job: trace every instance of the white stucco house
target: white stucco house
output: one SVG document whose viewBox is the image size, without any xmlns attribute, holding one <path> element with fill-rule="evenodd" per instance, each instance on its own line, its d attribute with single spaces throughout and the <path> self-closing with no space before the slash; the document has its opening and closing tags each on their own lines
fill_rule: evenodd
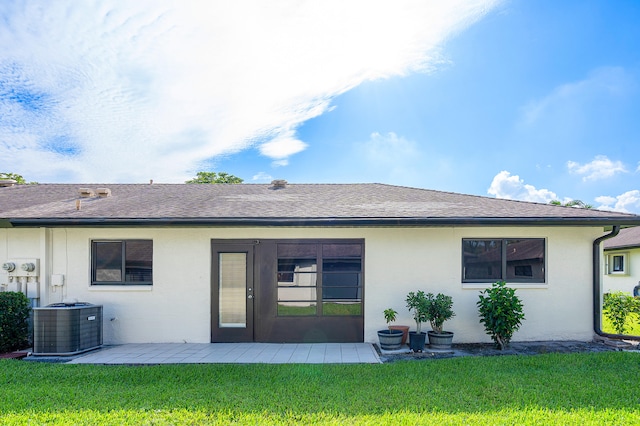
<svg viewBox="0 0 640 426">
<path fill-rule="evenodd" d="M 640 227 L 633 227 L 631 228 L 621 229 L 618 235 L 603 242 L 604 252 L 604 266 L 603 291 L 608 292 L 622 291 L 629 294 L 633 294 L 634 290 L 640 283 Z"/>
<path fill-rule="evenodd" d="M 386 327 L 382 312 L 390 307 L 400 312 L 398 324 L 414 325 L 404 303 L 409 291 L 443 292 L 453 297 L 456 316 L 445 324 L 445 329 L 455 332 L 455 342 L 490 342 L 479 320 L 476 304 L 480 290 L 501 279 L 508 282 L 523 300 L 526 319 L 513 340 L 591 340 L 594 333 L 594 310 L 598 309 L 602 262 L 600 244 L 613 229 L 640 224 L 640 216 L 457 194 L 380 184 L 291 184 L 276 180 L 272 184 L 208 185 L 166 184 L 58 184 L 14 185 L 4 182 L 0 188 L 0 263 L 35 264 L 31 273 L 0 270 L 0 290 L 25 291 L 38 307 L 73 299 L 103 306 L 104 343 L 257 341 L 262 342 L 377 342 L 376 330 Z"/>
</svg>

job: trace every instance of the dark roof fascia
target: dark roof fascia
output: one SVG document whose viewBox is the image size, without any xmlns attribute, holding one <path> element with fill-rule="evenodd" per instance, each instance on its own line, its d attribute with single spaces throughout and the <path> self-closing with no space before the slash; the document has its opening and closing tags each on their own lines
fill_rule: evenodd
<svg viewBox="0 0 640 426">
<path fill-rule="evenodd" d="M 624 250 L 640 248 L 640 244 L 636 243 L 635 244 L 631 244 L 615 246 L 604 248 L 603 251 L 611 251 Z"/>
<path fill-rule="evenodd" d="M 549 218 L 545 217 L 531 218 L 487 218 L 483 217 L 469 218 L 427 218 L 418 217 L 414 218 L 145 218 L 141 219 L 123 218 L 84 218 L 80 219 L 66 218 L 0 219 L 0 227 L 111 227 L 134 226 L 239 226 L 243 227 L 266 226 L 274 227 L 325 226 L 355 226 L 374 227 L 403 226 L 583 226 L 640 225 L 640 217 L 600 218 Z"/>
</svg>

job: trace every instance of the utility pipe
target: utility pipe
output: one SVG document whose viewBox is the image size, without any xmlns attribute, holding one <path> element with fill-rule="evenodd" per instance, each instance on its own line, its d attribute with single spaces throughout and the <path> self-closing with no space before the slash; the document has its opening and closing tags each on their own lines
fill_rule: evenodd
<svg viewBox="0 0 640 426">
<path fill-rule="evenodd" d="M 601 301 L 602 287 L 601 258 L 600 257 L 600 243 L 605 240 L 615 237 L 620 232 L 620 225 L 614 225 L 611 233 L 607 234 L 596 239 L 593 243 L 593 310 L 594 314 L 593 321 L 594 330 L 599 336 L 616 339 L 640 340 L 640 336 L 607 333 L 602 330 L 602 305 Z"/>
</svg>

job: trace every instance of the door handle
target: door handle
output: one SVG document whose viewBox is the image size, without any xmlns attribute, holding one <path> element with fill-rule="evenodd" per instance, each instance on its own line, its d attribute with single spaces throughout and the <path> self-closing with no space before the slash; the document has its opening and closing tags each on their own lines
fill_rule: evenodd
<svg viewBox="0 0 640 426">
<path fill-rule="evenodd" d="M 248 295 L 248 299 L 253 299 L 253 295 Z"/>
</svg>

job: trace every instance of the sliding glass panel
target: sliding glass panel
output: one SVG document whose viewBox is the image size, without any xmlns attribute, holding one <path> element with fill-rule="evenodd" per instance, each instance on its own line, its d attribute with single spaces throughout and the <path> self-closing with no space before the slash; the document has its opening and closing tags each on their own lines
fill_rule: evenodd
<svg viewBox="0 0 640 426">
<path fill-rule="evenodd" d="M 278 287 L 278 301 L 311 301 L 315 302 L 317 298 L 317 287 Z"/>
<path fill-rule="evenodd" d="M 132 240 L 130 241 L 125 241 L 125 265 L 126 277 L 125 281 L 130 282 L 152 282 L 152 271 L 153 245 L 151 240 Z"/>
<path fill-rule="evenodd" d="M 246 319 L 247 315 L 246 308 L 247 293 L 246 286 L 247 278 L 246 274 L 247 268 L 247 257 L 246 253 L 219 253 L 219 327 L 224 328 L 246 328 Z"/>
<path fill-rule="evenodd" d="M 506 279 L 512 281 L 521 281 L 544 282 L 544 256 L 545 248 L 544 239 L 524 239 L 520 240 L 506 240 Z"/>
<path fill-rule="evenodd" d="M 481 281 L 492 281 L 501 279 L 502 275 L 502 240 L 463 240 L 463 280 L 466 281 L 476 280 Z"/>
<path fill-rule="evenodd" d="M 122 263 L 123 261 L 122 242 L 118 241 L 119 242 L 94 242 L 95 282 L 122 282 Z"/>
<path fill-rule="evenodd" d="M 278 259 L 278 285 L 283 286 L 317 286 L 317 263 L 315 259 Z"/>
</svg>

